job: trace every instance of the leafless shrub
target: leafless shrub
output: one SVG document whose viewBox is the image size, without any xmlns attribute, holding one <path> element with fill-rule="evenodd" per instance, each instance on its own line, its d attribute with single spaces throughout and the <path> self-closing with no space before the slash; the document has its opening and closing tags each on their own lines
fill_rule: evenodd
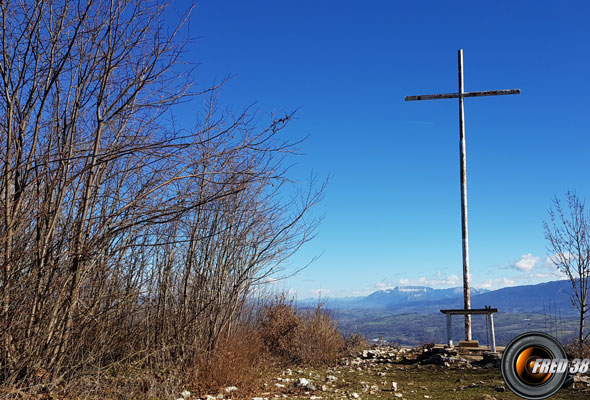
<svg viewBox="0 0 590 400">
<path fill-rule="evenodd" d="M 302 327 L 303 323 L 301 318 L 298 314 L 292 300 L 288 300 L 285 294 L 283 294 L 264 306 L 260 316 L 260 334 L 262 338 L 267 352 L 278 359 L 288 364 L 299 361 L 298 349 L 300 345 L 299 340 L 302 335 Z"/>
<path fill-rule="evenodd" d="M 240 395 L 244 395 L 255 390 L 263 373 L 272 369 L 273 365 L 269 364 L 264 349 L 263 343 L 259 333 L 253 326 L 241 325 L 221 338 L 211 357 L 203 358 L 196 363 L 187 381 L 197 393 L 215 393 L 224 387 L 235 386 L 239 388 Z"/>
<path fill-rule="evenodd" d="M 333 363 L 337 360 L 345 355 L 346 343 L 339 331 L 336 321 L 327 313 L 322 308 L 322 304 L 318 304 L 313 312 L 306 313 L 303 318 L 303 328 L 299 339 L 300 345 L 298 351 L 301 362 L 307 365 L 324 365 Z"/>
<path fill-rule="evenodd" d="M 587 343 L 580 343 L 577 339 L 571 343 L 566 344 L 564 347 L 570 359 L 586 359 L 590 358 L 590 345 Z"/>
<path fill-rule="evenodd" d="M 277 298 L 265 307 L 261 315 L 260 328 L 260 334 L 264 342 L 267 352 L 285 364 L 292 364 L 319 365 L 332 363 L 344 355 L 346 347 L 344 339 L 338 330 L 335 320 L 323 310 L 321 303 L 313 310 L 298 310 L 294 303 L 284 295 Z"/>
<path fill-rule="evenodd" d="M 366 337 L 359 333 L 352 333 L 344 337 L 346 351 L 351 352 L 357 352 L 361 350 L 367 349 L 369 347 L 369 343 Z"/>
</svg>

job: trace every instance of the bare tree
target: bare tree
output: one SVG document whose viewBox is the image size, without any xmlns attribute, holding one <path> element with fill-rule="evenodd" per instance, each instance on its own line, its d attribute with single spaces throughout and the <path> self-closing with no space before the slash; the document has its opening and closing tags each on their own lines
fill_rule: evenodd
<svg viewBox="0 0 590 400">
<path fill-rule="evenodd" d="M 292 190 L 283 159 L 296 145 L 278 138 L 291 116 L 272 117 L 266 126 L 255 126 L 253 112 L 246 110 L 236 115 L 216 110 L 217 85 L 196 93 L 191 84 L 191 69 L 181 62 L 186 42 L 178 37 L 180 26 L 164 26 L 165 2 L 137 0 L 93 0 L 86 2 L 41 0 L 32 2 L 3 1 L 0 5 L 0 264 L 0 382 L 26 382 L 39 368 L 48 371 L 57 380 L 88 368 L 98 368 L 125 360 L 153 362 L 192 362 L 190 355 L 213 350 L 220 334 L 231 329 L 253 285 L 279 270 L 284 260 L 312 237 L 317 221 L 308 217 L 309 210 L 321 199 L 322 186 L 300 193 Z M 196 129 L 177 129 L 173 107 L 188 97 L 208 95 Z"/>
<path fill-rule="evenodd" d="M 589 336 L 585 332 L 585 321 L 589 308 L 590 258 L 590 216 L 585 210 L 584 201 L 579 199 L 575 193 L 567 191 L 566 195 L 567 201 L 567 210 L 564 210 L 559 199 L 555 197 L 553 205 L 549 210 L 550 223 L 544 222 L 545 237 L 549 243 L 547 248 L 550 260 L 556 265 L 559 270 L 569 278 L 573 290 L 572 303 L 579 313 L 579 323 L 578 342 L 581 346 Z"/>
</svg>

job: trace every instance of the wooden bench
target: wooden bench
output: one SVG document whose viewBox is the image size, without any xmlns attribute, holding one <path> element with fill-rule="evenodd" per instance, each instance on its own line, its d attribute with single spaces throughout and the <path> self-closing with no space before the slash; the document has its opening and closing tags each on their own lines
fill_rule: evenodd
<svg viewBox="0 0 590 400">
<path fill-rule="evenodd" d="M 451 322 L 452 315 L 475 315 L 479 314 L 486 315 L 486 318 L 491 330 L 491 339 L 492 337 L 491 351 L 495 353 L 496 352 L 495 329 L 494 331 L 493 313 L 498 312 L 498 309 L 486 306 L 485 308 L 481 309 L 455 309 L 439 310 L 446 315 L 447 329 L 447 337 L 448 343 L 451 347 L 453 344 L 451 336 L 452 328 L 452 320 Z"/>
</svg>

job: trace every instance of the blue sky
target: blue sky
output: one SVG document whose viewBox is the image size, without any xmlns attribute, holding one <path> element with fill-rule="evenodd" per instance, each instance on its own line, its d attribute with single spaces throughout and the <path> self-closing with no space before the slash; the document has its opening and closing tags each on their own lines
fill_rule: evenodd
<svg viewBox="0 0 590 400">
<path fill-rule="evenodd" d="M 291 268 L 302 266 L 317 254 L 322 256 L 300 274 L 274 284 L 302 298 L 312 296 L 353 296 L 400 284 L 423 284 L 435 287 L 460 286 L 462 270 L 459 197 L 458 100 L 404 102 L 405 95 L 453 92 L 457 90 L 457 49 L 464 48 L 465 91 L 521 88 L 522 95 L 466 99 L 467 165 L 472 286 L 491 288 L 555 280 L 557 275 L 546 261 L 547 253 L 542 224 L 553 196 L 571 188 L 587 199 L 590 195 L 588 176 L 590 169 L 589 147 L 590 67 L 590 7 L 587 2 L 523 1 L 248 1 L 204 0 L 198 3 L 190 21 L 191 34 L 200 38 L 188 49 L 187 58 L 200 63 L 196 75 L 202 88 L 230 74 L 234 75 L 223 91 L 221 101 L 237 110 L 253 102 L 263 115 L 297 109 L 296 119 L 283 134 L 294 141 L 307 136 L 293 173 L 302 180 L 312 170 L 322 177 L 331 176 L 324 201 L 315 213 L 325 216 L 316 238 L 291 260 Z"/>
</svg>

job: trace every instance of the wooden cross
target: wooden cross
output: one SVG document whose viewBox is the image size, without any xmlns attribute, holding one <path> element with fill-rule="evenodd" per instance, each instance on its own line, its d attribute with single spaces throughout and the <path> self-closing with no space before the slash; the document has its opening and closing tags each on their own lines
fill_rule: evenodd
<svg viewBox="0 0 590 400">
<path fill-rule="evenodd" d="M 469 263 L 468 229 L 467 206 L 467 194 L 466 161 L 465 128 L 464 119 L 464 98 L 469 97 L 520 94 L 520 89 L 468 92 L 464 92 L 463 69 L 463 49 L 458 50 L 458 69 L 459 89 L 458 93 L 409 96 L 404 97 L 406 101 L 459 98 L 460 144 L 460 173 L 461 195 L 461 212 L 462 234 L 463 274 L 464 298 L 464 307 L 466 311 L 471 308 L 470 289 Z M 472 340 L 471 329 L 471 315 L 465 314 L 465 338 L 468 342 Z"/>
</svg>

